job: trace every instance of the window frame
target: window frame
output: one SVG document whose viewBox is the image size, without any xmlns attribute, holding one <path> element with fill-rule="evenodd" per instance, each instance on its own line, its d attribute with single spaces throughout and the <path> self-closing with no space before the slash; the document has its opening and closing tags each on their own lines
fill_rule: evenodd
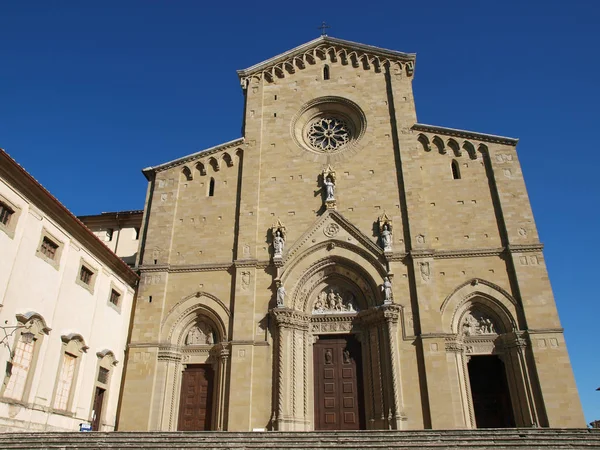
<svg viewBox="0 0 600 450">
<path fill-rule="evenodd" d="M 0 222 L 0 231 L 3 231 L 9 238 L 13 239 L 15 234 L 16 227 L 22 211 L 20 207 L 15 204 L 2 195 L 0 193 L 0 204 L 4 205 L 8 209 L 12 210 L 12 211 L 6 224 Z"/>
<path fill-rule="evenodd" d="M 70 414 L 74 414 L 72 410 L 74 397 L 81 365 L 82 358 L 83 354 L 87 352 L 88 349 L 82 336 L 78 334 L 70 334 L 61 336 L 62 343 L 59 362 L 58 364 L 50 406 L 53 411 Z M 60 378 L 66 355 L 69 355 L 75 358 L 73 372 L 73 377 L 72 377 L 67 398 L 66 408 L 63 409 L 55 407 L 57 399 Z"/>
<path fill-rule="evenodd" d="M 58 270 L 60 266 L 60 262 L 64 245 L 63 241 L 59 240 L 44 227 L 42 230 L 39 241 L 37 246 L 35 255 L 49 264 L 57 270 Z M 45 239 L 46 239 L 54 243 L 57 247 L 54 254 L 54 258 L 50 258 L 42 251 L 42 247 Z"/>
<path fill-rule="evenodd" d="M 94 268 L 95 267 L 88 263 L 81 257 L 80 262 L 77 270 L 75 282 L 80 286 L 87 290 L 92 294 L 94 293 L 94 288 L 98 273 L 98 269 Z M 89 283 L 85 283 L 81 278 L 82 268 L 90 272 L 91 272 Z"/>
<path fill-rule="evenodd" d="M 118 287 L 112 282 L 111 282 L 107 301 L 107 305 L 114 309 L 116 311 L 120 314 L 121 312 L 121 306 L 123 302 L 124 296 L 123 290 Z M 114 292 L 119 296 L 118 299 L 118 303 L 116 304 L 111 301 L 112 295 L 113 291 Z"/>
</svg>

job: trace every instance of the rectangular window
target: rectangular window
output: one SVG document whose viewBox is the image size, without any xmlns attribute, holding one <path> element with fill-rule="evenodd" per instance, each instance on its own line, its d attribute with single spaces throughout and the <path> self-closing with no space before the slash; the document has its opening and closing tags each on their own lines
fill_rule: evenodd
<svg viewBox="0 0 600 450">
<path fill-rule="evenodd" d="M 80 281 L 87 285 L 89 285 L 91 282 L 93 274 L 93 272 L 86 267 L 85 266 L 81 266 L 80 273 L 79 277 Z"/>
<path fill-rule="evenodd" d="M 119 305 L 119 303 L 120 293 L 113 289 L 111 290 L 110 301 L 111 303 L 117 306 Z"/>
<path fill-rule="evenodd" d="M 26 343 L 20 338 L 14 351 L 12 371 L 11 375 L 4 393 L 4 397 L 12 398 L 18 400 L 22 400 L 26 384 L 28 373 L 32 363 L 33 358 L 34 342 Z"/>
<path fill-rule="evenodd" d="M 98 377 L 98 382 L 105 384 L 109 383 L 108 382 L 109 370 L 105 368 L 101 367 L 99 368 Z"/>
<path fill-rule="evenodd" d="M 1 202 L 0 203 L 0 223 L 4 225 L 8 226 L 9 223 L 12 215 L 14 214 L 14 210 L 7 205 Z"/>
<path fill-rule="evenodd" d="M 40 252 L 48 258 L 52 260 L 54 260 L 56 256 L 57 248 L 58 250 L 58 245 L 47 237 L 43 237 L 42 243 L 40 248 Z"/>
<path fill-rule="evenodd" d="M 54 403 L 54 408 L 60 410 L 67 410 L 70 393 L 73 382 L 76 363 L 76 357 L 65 352 L 63 359 L 58 381 Z"/>
</svg>

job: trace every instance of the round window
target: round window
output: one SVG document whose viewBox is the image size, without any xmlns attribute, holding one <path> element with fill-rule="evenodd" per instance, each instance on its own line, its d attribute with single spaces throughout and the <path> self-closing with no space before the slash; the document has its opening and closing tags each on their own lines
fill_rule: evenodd
<svg viewBox="0 0 600 450">
<path fill-rule="evenodd" d="M 292 136 L 297 144 L 305 149 L 315 153 L 330 155 L 341 152 L 357 143 L 366 128 L 366 120 L 363 112 L 356 104 L 346 99 L 338 97 L 324 97 L 312 101 L 305 105 L 292 121 Z"/>
</svg>

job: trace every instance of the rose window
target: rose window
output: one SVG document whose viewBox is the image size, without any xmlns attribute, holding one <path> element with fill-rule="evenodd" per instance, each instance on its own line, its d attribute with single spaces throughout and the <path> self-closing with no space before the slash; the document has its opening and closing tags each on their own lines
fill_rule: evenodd
<svg viewBox="0 0 600 450">
<path fill-rule="evenodd" d="M 307 132 L 307 136 L 311 146 L 316 149 L 325 152 L 334 151 L 339 149 L 350 141 L 351 137 L 350 129 L 346 122 L 334 117 L 320 117 L 311 124 Z"/>
</svg>

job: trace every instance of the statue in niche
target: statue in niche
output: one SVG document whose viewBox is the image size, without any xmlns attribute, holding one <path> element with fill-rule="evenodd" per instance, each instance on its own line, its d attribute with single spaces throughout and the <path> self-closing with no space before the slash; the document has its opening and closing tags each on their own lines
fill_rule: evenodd
<svg viewBox="0 0 600 450">
<path fill-rule="evenodd" d="M 323 185 L 325 189 L 326 198 L 325 202 L 332 202 L 335 200 L 334 195 L 336 179 L 336 174 L 334 170 L 329 166 L 323 171 L 322 175 L 323 181 Z"/>
<path fill-rule="evenodd" d="M 322 291 L 316 298 L 313 308 L 313 313 L 318 314 L 344 313 L 357 311 L 354 301 L 354 295 L 348 292 L 344 297 L 337 288 L 331 288 L 327 291 Z"/>
<path fill-rule="evenodd" d="M 381 232 L 381 238 L 384 251 L 388 251 L 392 249 L 391 247 L 392 243 L 392 235 L 388 225 L 387 223 L 383 225 L 383 228 Z"/>
<path fill-rule="evenodd" d="M 465 316 L 462 323 L 462 334 L 466 336 L 489 334 L 496 334 L 496 329 L 495 325 L 491 319 L 477 311 L 469 311 Z"/>
<path fill-rule="evenodd" d="M 389 278 L 385 276 L 381 289 L 383 291 L 384 295 L 384 304 L 389 304 L 393 303 L 392 294 L 392 284 Z"/>
<path fill-rule="evenodd" d="M 282 253 L 283 253 L 284 247 L 285 242 L 280 230 L 279 229 L 275 231 L 275 235 L 273 239 L 274 253 L 275 256 L 277 256 L 281 257 Z"/>
<path fill-rule="evenodd" d="M 214 333 L 212 329 L 209 325 L 204 322 L 199 322 L 191 328 L 186 337 L 185 341 L 186 345 L 211 345 L 215 343 L 214 337 Z"/>
<path fill-rule="evenodd" d="M 277 300 L 276 298 L 278 308 L 282 308 L 284 307 L 284 303 L 286 292 L 284 287 L 282 283 L 278 281 L 277 296 Z"/>
</svg>

